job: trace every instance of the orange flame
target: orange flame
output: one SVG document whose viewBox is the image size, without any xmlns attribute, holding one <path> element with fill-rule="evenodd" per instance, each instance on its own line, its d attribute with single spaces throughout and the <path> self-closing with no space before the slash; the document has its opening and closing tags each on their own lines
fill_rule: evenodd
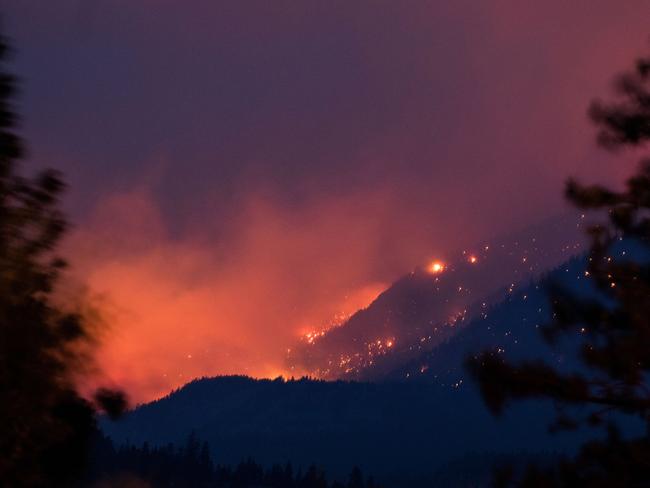
<svg viewBox="0 0 650 488">
<path fill-rule="evenodd" d="M 428 270 L 430 273 L 434 274 L 438 274 L 444 271 L 445 267 L 444 263 L 440 261 L 434 261 L 429 265 Z"/>
</svg>

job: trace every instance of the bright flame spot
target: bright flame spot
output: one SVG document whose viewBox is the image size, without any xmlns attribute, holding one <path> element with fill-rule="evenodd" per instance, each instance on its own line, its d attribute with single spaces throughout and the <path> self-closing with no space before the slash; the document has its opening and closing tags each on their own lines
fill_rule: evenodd
<svg viewBox="0 0 650 488">
<path fill-rule="evenodd" d="M 428 269 L 432 274 L 436 274 L 440 273 L 445 270 L 443 269 L 445 268 L 444 263 L 438 261 L 434 261 L 429 267 Z"/>
<path fill-rule="evenodd" d="M 476 256 L 475 255 L 471 255 L 469 258 L 469 262 L 472 264 L 478 263 L 477 262 L 478 260 Z"/>
</svg>

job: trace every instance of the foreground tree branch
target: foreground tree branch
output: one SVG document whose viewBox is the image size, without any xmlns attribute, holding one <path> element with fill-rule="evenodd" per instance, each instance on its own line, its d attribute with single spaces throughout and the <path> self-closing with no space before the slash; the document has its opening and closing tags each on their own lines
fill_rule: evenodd
<svg viewBox="0 0 650 488">
<path fill-rule="evenodd" d="M 592 297 L 579 296 L 557 284 L 549 285 L 554 320 L 542 332 L 551 345 L 567 334 L 583 338 L 577 357 L 582 366 L 578 372 L 566 373 L 542 361 L 513 364 L 494 351 L 486 351 L 467 360 L 468 370 L 478 382 L 486 405 L 496 415 L 502 414 L 511 401 L 528 398 L 545 398 L 554 401 L 558 408 L 558 417 L 552 429 L 572 429 L 584 422 L 593 426 L 603 426 L 607 431 L 607 440 L 585 444 L 576 459 L 563 461 L 554 469 L 543 471 L 531 468 L 519 479 L 502 473 L 497 480 L 500 485 L 520 484 L 526 486 L 646 486 L 650 472 L 650 439 L 647 435 L 634 439 L 621 439 L 614 420 L 604 424 L 604 415 L 614 413 L 638 416 L 645 423 L 650 434 L 650 394 L 647 382 L 650 375 L 650 213 L 650 158 L 642 158 L 635 174 L 627 180 L 624 190 L 614 191 L 600 185 L 583 185 L 573 179 L 567 182 L 565 194 L 569 201 L 581 209 L 605 212 L 609 220 L 588 230 L 591 242 L 585 275 L 590 278 L 596 290 Z M 650 138 L 650 56 L 637 61 L 633 69 L 619 77 L 614 85 L 617 98 L 613 103 L 594 102 L 588 113 L 599 129 L 598 140 L 610 152 L 627 149 L 644 150 Z M 643 250 L 646 258 L 614 256 L 613 249 L 620 240 L 634 243 Z M 583 419 L 566 416 L 566 406 L 594 407 Z"/>
</svg>

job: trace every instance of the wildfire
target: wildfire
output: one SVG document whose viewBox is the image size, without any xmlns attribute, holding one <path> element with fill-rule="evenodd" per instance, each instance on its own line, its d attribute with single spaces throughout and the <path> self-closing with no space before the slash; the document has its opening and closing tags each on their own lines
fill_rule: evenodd
<svg viewBox="0 0 650 488">
<path fill-rule="evenodd" d="M 477 263 L 478 260 L 476 256 L 475 255 L 471 255 L 469 258 L 469 263 L 473 264 Z"/>
<path fill-rule="evenodd" d="M 348 320 L 358 311 L 368 307 L 387 286 L 383 283 L 373 283 L 344 296 L 337 311 L 332 314 L 330 318 L 315 325 L 312 323 L 302 327 L 299 340 L 309 345 L 313 345 L 325 336 L 332 330 L 342 325 Z"/>
</svg>

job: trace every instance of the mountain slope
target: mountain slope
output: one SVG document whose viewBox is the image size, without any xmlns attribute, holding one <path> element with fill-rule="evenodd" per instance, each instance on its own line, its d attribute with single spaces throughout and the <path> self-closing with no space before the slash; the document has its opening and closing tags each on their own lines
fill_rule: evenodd
<svg viewBox="0 0 650 488">
<path fill-rule="evenodd" d="M 312 381 L 256 380 L 240 377 L 221 377 L 194 381 L 164 399 L 139 407 L 118 422 L 103 421 L 102 428 L 115 441 L 163 445 L 170 442 L 183 445 L 188 434 L 194 430 L 198 437 L 209 442 L 216 462 L 230 464 L 238 462 L 249 455 L 263 464 L 291 461 L 295 466 L 316 463 L 334 474 L 345 474 L 353 464 L 381 477 L 402 475 L 423 476 L 469 452 L 513 452 L 530 449 L 532 444 L 536 450 L 557 449 L 575 444 L 575 438 L 566 438 L 560 445 L 547 434 L 544 419 L 550 419 L 550 406 L 532 405 L 517 409 L 504 420 L 494 419 L 485 409 L 477 393 L 472 389 L 451 390 L 437 386 L 402 382 L 380 384 Z M 540 419 L 540 424 L 530 424 L 530 414 Z"/>
<path fill-rule="evenodd" d="M 382 380 L 413 380 L 454 387 L 463 382 L 466 376 L 463 364 L 467 357 L 485 349 L 494 349 L 513 360 L 526 359 L 542 359 L 553 362 L 561 369 L 574 369 L 579 367 L 576 361 L 583 338 L 580 330 L 564 337 L 551 347 L 543 340 L 540 328 L 552 320 L 552 309 L 547 290 L 549 284 L 553 284 L 578 295 L 592 298 L 597 296 L 596 288 L 585 273 L 587 259 L 584 255 L 572 258 L 543 276 L 540 280 L 514 290 L 501 303 L 484 309 L 479 315 L 469 322 L 454 335 L 428 351 L 422 352 L 410 361 L 388 372 L 382 372 Z M 647 261 L 649 257 L 645 248 L 632 240 L 619 240 L 610 251 L 610 258 L 621 260 L 632 258 L 636 261 Z M 378 374 L 368 371 L 368 376 L 378 377 Z"/>
<path fill-rule="evenodd" d="M 503 301 L 551 267 L 556 266 L 581 250 L 582 217 L 578 215 L 570 214 L 551 219 L 511 236 L 498 239 L 461 252 L 447 260 L 441 260 L 419 268 L 400 279 L 382 294 L 367 308 L 358 312 L 340 326 L 312 337 L 292 348 L 287 360 L 290 368 L 324 379 L 353 379 L 376 380 L 455 335 L 462 326 L 485 313 L 488 308 Z"/>
</svg>

